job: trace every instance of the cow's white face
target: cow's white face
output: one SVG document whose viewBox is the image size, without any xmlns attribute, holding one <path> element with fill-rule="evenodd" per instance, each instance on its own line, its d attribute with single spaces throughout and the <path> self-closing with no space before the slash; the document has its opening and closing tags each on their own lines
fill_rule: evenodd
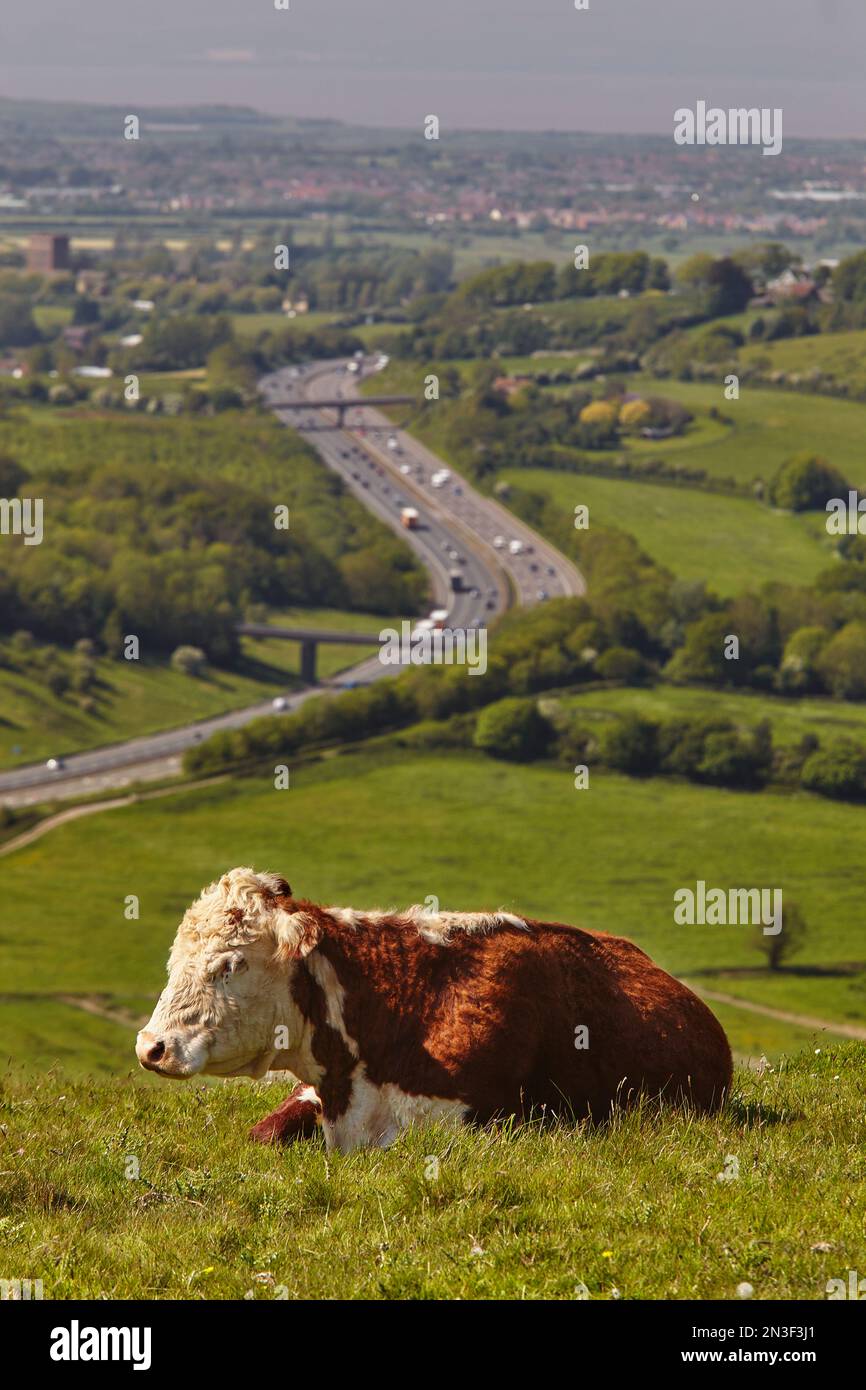
<svg viewBox="0 0 866 1390">
<path fill-rule="evenodd" d="M 250 870 L 233 870 L 205 892 L 184 916 L 169 959 L 169 979 L 145 1028 L 137 1035 L 136 1052 L 142 1066 L 170 1078 L 185 1079 L 198 1074 L 259 1077 L 265 1074 L 278 1051 L 291 1049 L 301 1028 L 301 1018 L 290 997 L 291 956 L 297 956 L 293 918 L 275 900 L 288 886 L 271 875 L 256 875 Z"/>
</svg>

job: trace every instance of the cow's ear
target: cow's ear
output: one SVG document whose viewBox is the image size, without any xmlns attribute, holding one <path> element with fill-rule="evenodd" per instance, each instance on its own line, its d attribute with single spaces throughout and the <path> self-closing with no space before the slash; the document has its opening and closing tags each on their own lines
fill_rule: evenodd
<svg viewBox="0 0 866 1390">
<path fill-rule="evenodd" d="M 275 876 L 275 879 L 273 891 L 275 896 L 290 898 L 292 897 L 292 889 L 286 880 L 280 876 Z"/>
<path fill-rule="evenodd" d="M 279 908 L 274 910 L 273 921 L 273 929 L 276 946 L 276 955 L 280 964 L 303 959 L 317 946 L 320 936 L 320 931 L 316 918 L 306 912 L 288 912 Z"/>
</svg>

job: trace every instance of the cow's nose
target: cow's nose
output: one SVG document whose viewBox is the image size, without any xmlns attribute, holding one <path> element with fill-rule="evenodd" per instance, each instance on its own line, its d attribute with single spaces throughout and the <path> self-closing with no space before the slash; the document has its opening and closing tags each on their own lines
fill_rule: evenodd
<svg viewBox="0 0 866 1390">
<path fill-rule="evenodd" d="M 136 1053 L 141 1064 L 145 1067 L 152 1068 L 156 1067 L 165 1054 L 165 1042 L 160 1039 L 155 1039 L 149 1034 L 142 1032 L 138 1037 L 136 1045 Z"/>
</svg>

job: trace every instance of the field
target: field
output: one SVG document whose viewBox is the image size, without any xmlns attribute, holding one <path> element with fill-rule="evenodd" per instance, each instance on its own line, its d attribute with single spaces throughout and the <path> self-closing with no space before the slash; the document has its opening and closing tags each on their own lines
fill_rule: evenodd
<svg viewBox="0 0 866 1390">
<path fill-rule="evenodd" d="M 242 639 L 242 661 L 237 671 L 211 667 L 200 677 L 189 677 L 161 664 L 100 658 L 95 661 L 97 685 L 89 694 L 96 708 L 83 710 L 73 694 L 52 695 L 39 673 L 0 668 L 0 768 L 94 747 L 200 720 L 301 687 L 299 643 L 276 639 Z M 269 613 L 268 622 L 375 634 L 390 621 L 378 615 L 323 610 L 294 609 Z M 317 676 L 326 680 L 371 655 L 374 649 L 354 645 L 322 644 L 317 649 Z"/>
<path fill-rule="evenodd" d="M 816 395 L 741 384 L 739 400 L 725 400 L 722 372 L 717 385 L 627 374 L 618 378 L 630 393 L 676 399 L 693 412 L 695 420 L 682 436 L 659 441 L 623 440 L 619 451 L 668 460 L 684 467 L 704 469 L 711 478 L 732 478 L 749 487 L 758 477 L 767 482 L 785 460 L 803 451 L 821 454 L 840 469 L 853 486 L 866 489 L 866 463 L 861 442 L 866 436 L 866 404 Z M 424 372 L 419 364 L 395 363 L 376 377 L 366 389 L 422 392 Z M 533 372 L 572 371 L 587 356 L 577 349 L 573 358 L 503 358 L 503 366 L 509 371 Z M 434 414 L 443 418 L 425 421 L 424 441 L 435 449 L 446 427 L 448 405 L 444 400 Z M 463 360 L 453 362 L 467 378 L 477 364 Z M 714 407 L 724 419 L 715 421 L 707 416 Z M 823 341 L 820 337 L 797 341 L 797 346 Z M 609 451 L 597 454 L 600 459 L 610 458 Z M 550 389 L 560 391 L 573 389 L 565 386 Z"/>
<path fill-rule="evenodd" d="M 146 1015 L 160 988 L 167 949 L 183 909 L 204 884 L 235 863 L 283 871 L 301 896 L 362 907 L 408 904 L 435 894 L 446 908 L 496 907 L 630 935 L 672 972 L 740 1000 L 725 1021 L 740 1056 L 791 1052 L 817 1032 L 794 1019 L 769 1022 L 747 1007 L 754 1004 L 866 1029 L 866 964 L 862 959 L 862 883 L 849 847 L 862 813 L 858 809 L 808 796 L 737 793 L 659 779 L 644 782 L 598 772 L 589 792 L 576 792 L 568 768 L 511 766 L 473 755 L 421 754 L 384 743 L 375 749 L 293 769 L 291 791 L 275 792 L 270 778 L 212 785 L 59 825 L 39 840 L 0 859 L 0 896 L 16 904 L 15 929 L 3 928 L 4 979 L 0 1018 L 0 1053 L 44 1070 L 58 1060 L 63 1075 L 102 1070 L 122 1077 L 131 1067 L 132 1019 Z M 806 946 L 790 970 L 768 973 L 746 927 L 680 927 L 673 923 L 673 892 L 699 879 L 713 885 L 780 886 L 801 904 L 810 927 Z M 123 917 L 128 894 L 140 897 L 140 919 Z M 63 915 L 46 913 L 45 903 L 63 899 Z M 79 1029 L 80 1009 L 97 1009 Z"/>
<path fill-rule="evenodd" d="M 718 386 L 642 377 L 628 378 L 628 389 L 638 392 L 672 397 L 696 412 L 714 407 L 734 422 L 719 437 L 689 445 L 687 434 L 682 441 L 662 441 L 652 446 L 654 455 L 666 457 L 670 443 L 675 443 L 677 463 L 703 468 L 712 476 L 732 476 L 747 483 L 758 477 L 768 480 L 784 460 L 802 451 L 820 453 L 843 472 L 854 487 L 866 485 L 866 464 L 861 443 L 866 431 L 866 405 L 810 394 L 759 388 L 743 382 L 739 401 L 725 401 L 721 376 Z"/>
<path fill-rule="evenodd" d="M 538 1299 L 735 1299 L 739 1283 L 751 1283 L 755 1298 L 825 1299 L 827 1281 L 863 1267 L 866 1256 L 857 1186 L 864 1180 L 864 1047 L 852 1045 L 803 1056 L 783 1069 L 737 1075 L 737 1093 L 722 1116 L 702 1119 L 637 1111 L 596 1132 L 571 1126 L 483 1132 L 431 1129 L 406 1135 L 390 1150 L 328 1157 L 318 1139 L 278 1151 L 251 1145 L 244 1131 L 284 1096 L 285 1086 L 231 1082 L 216 1086 L 155 1086 L 145 1092 L 118 1081 L 69 1085 L 50 1075 L 35 1085 L 9 1075 L 0 1082 L 4 1172 L 0 1173 L 0 1265 L 6 1277 L 43 1279 L 46 1299 L 148 1298 L 171 1299 Z"/>
<path fill-rule="evenodd" d="M 502 475 L 516 485 L 548 494 L 567 517 L 572 517 L 577 503 L 589 505 L 590 522 L 619 528 L 634 535 L 648 555 L 677 576 L 688 580 L 703 579 L 721 595 L 731 595 L 773 579 L 806 584 L 833 561 L 830 539 L 822 528 L 822 517 L 781 514 L 752 500 L 671 486 L 545 470 L 509 469 Z"/>
<path fill-rule="evenodd" d="M 839 384 L 845 383 L 853 393 L 866 392 L 866 330 L 853 330 L 831 334 L 823 334 L 772 342 L 752 344 L 740 350 L 737 358 L 745 364 L 768 361 L 767 370 L 807 376 L 814 371 L 834 377 Z"/>
<path fill-rule="evenodd" d="M 845 737 L 866 743 L 866 708 L 863 704 L 822 698 L 789 699 L 752 691 L 736 691 L 664 685 L 658 685 L 647 689 L 623 687 L 582 691 L 563 697 L 562 703 L 580 714 L 590 727 L 595 728 L 615 715 L 628 711 L 655 719 L 690 718 L 711 715 L 732 720 L 741 728 L 754 727 L 760 720 L 768 719 L 772 725 L 774 744 L 790 747 L 808 733 L 816 734 L 823 742 Z"/>
</svg>

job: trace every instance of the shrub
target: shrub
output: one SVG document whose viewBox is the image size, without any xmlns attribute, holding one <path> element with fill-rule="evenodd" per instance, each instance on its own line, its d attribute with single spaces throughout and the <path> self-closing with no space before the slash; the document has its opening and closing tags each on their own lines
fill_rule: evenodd
<svg viewBox="0 0 866 1390">
<path fill-rule="evenodd" d="M 627 714 L 603 731 L 601 742 L 602 758 L 608 766 L 633 776 L 650 776 L 658 770 L 660 758 L 659 747 L 659 726 L 657 722 L 632 714 Z"/>
<path fill-rule="evenodd" d="M 770 499 L 775 506 L 797 512 L 802 511 L 823 509 L 831 498 L 846 496 L 850 486 L 843 475 L 824 458 L 803 453 L 783 462 L 770 482 Z"/>
<path fill-rule="evenodd" d="M 549 746 L 553 733 L 553 728 L 540 712 L 534 700 L 509 697 L 486 707 L 479 716 L 473 740 L 474 746 L 493 756 L 516 761 L 530 761 L 543 755 Z"/>
<path fill-rule="evenodd" d="M 171 668 L 188 676 L 201 676 L 207 664 L 206 654 L 201 648 L 188 645 L 183 645 L 176 648 L 171 655 Z"/>
<path fill-rule="evenodd" d="M 866 796 L 866 750 L 849 740 L 840 740 L 825 749 L 820 749 L 808 757 L 802 768 L 801 783 L 805 789 L 830 798 L 848 800 L 863 800 Z"/>
<path fill-rule="evenodd" d="M 639 684 L 645 677 L 648 669 L 646 663 L 639 653 L 630 648 L 622 646 L 614 646 L 609 648 L 598 657 L 595 663 L 595 672 L 600 679 L 617 681 L 628 684 Z"/>
</svg>

